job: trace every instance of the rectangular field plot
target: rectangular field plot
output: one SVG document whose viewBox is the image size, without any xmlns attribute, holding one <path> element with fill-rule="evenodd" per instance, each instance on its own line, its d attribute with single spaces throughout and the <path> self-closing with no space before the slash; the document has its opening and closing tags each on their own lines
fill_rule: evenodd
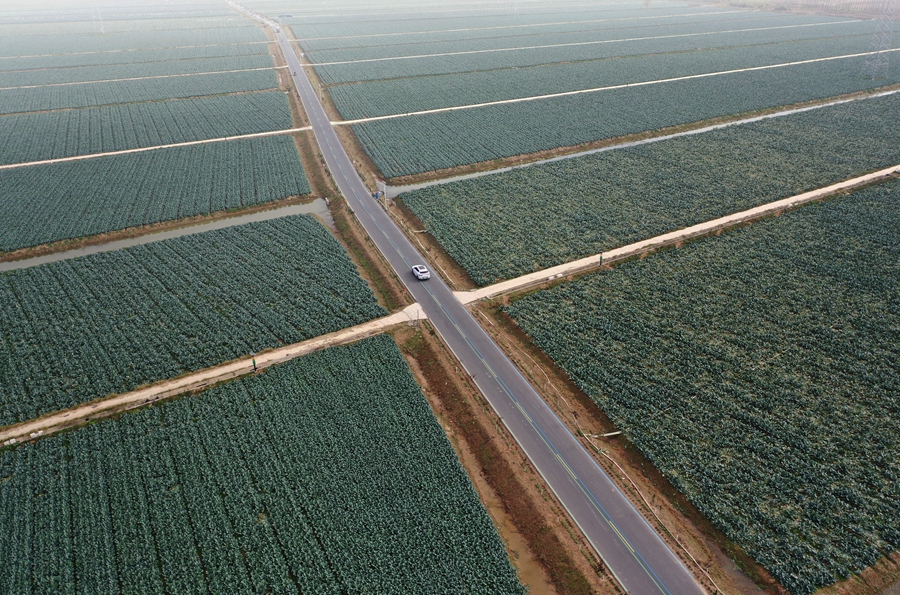
<svg viewBox="0 0 900 595">
<path fill-rule="evenodd" d="M 268 202 L 309 193 L 310 188 L 292 137 L 278 136 L 184 147 L 0 171 L 0 252 L 57 241 L 81 237 Z"/>
<path fill-rule="evenodd" d="M 190 30 L 158 31 L 134 31 L 110 33 L 105 35 L 91 34 L 78 35 L 74 34 L 46 36 L 42 35 L 25 35 L 4 37 L 0 38 L 0 58 L 23 56 L 91 52 L 172 48 L 179 47 L 256 42 L 266 42 L 267 38 L 261 28 L 255 26 L 242 28 L 214 28 Z"/>
<path fill-rule="evenodd" d="M 315 218 L 303 215 L 217 230 L 0 274 L 0 422 L 1 426 L 34 418 L 40 415 L 225 362 L 250 353 L 297 342 L 355 325 L 385 314 L 337 240 Z"/>
<path fill-rule="evenodd" d="M 0 114 L 9 114 L 70 108 L 75 108 L 178 98 L 184 98 L 228 93 L 266 90 L 276 88 L 279 83 L 275 68 L 265 70 L 219 73 L 156 79 L 128 80 L 80 85 L 54 86 L 34 88 L 19 88 L 0 90 Z"/>
<path fill-rule="evenodd" d="M 0 542 L 6 555 L 0 558 L 0 590 L 12 593 L 88 592 L 97 595 L 125 593 L 358 593 L 405 594 L 461 593 L 524 594 L 499 536 L 392 339 L 382 336 L 348 347 L 337 347 L 269 369 L 264 373 L 181 399 L 0 454 Z"/>
<path fill-rule="evenodd" d="M 232 56 L 130 64 L 88 66 L 8 72 L 0 72 L 0 89 L 34 86 L 38 87 L 54 85 L 75 84 L 90 84 L 102 81 L 203 73 L 270 68 L 274 66 L 271 56 L 267 53 L 238 56 Z"/>
<path fill-rule="evenodd" d="M 535 342 L 587 393 L 655 466 L 718 528 L 769 570 L 792 594 L 805 595 L 861 570 L 900 547 L 900 431 L 900 380 L 900 185 L 896 182 L 797 210 L 715 238 L 702 240 L 523 298 L 506 309 Z"/>
<path fill-rule="evenodd" d="M 192 99 L 115 105 L 101 107 L 7 116 L 0 118 L 0 138 L 8 139 L 0 148 L 0 165 L 163 145 L 198 140 L 287 129 L 293 126 L 289 105 L 285 94 L 280 91 L 196 98 Z"/>
<path fill-rule="evenodd" d="M 236 56 L 269 55 L 269 46 L 265 43 L 234 43 L 236 44 L 208 45 L 165 49 L 131 50 L 68 54 L 47 55 L 27 57 L 9 57 L 0 59 L 0 72 L 39 70 L 49 68 L 63 68 L 106 65 L 131 64 Z"/>
<path fill-rule="evenodd" d="M 401 195 L 401 199 L 477 284 L 484 285 L 562 263 L 828 185 L 869 171 L 900 164 L 900 130 L 893 124 L 900 116 L 900 94 L 894 94 L 669 140 L 512 170 L 504 173 L 428 187 Z"/>
</svg>

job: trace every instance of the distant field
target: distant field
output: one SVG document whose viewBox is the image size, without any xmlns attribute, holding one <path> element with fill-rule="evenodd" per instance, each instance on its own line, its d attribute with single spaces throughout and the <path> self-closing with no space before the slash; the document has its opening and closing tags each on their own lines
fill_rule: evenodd
<svg viewBox="0 0 900 595">
<path fill-rule="evenodd" d="M 841 17 L 760 12 L 727 7 L 700 7 L 668 2 L 644 6 L 639 3 L 602 6 L 579 3 L 523 6 L 521 14 L 511 14 L 509 7 L 471 5 L 444 11 L 419 6 L 406 14 L 400 6 L 389 12 L 395 19 L 360 8 L 326 14 L 311 7 L 287 20 L 345 120 L 400 115 L 395 119 L 355 124 L 353 130 L 383 175 L 392 178 L 569 146 L 686 123 L 849 93 L 900 82 L 900 60 L 892 60 L 890 68 L 873 77 L 865 57 L 852 56 L 871 51 L 875 22 Z M 443 113 L 407 116 L 413 112 L 587 90 L 582 94 Z M 712 74 L 716 76 L 679 81 L 659 82 L 673 78 Z M 779 67 L 743 72 L 730 71 L 774 66 Z M 607 88 L 640 83 L 639 88 Z M 804 64 L 791 63 L 826 59 L 830 60 Z"/>
<path fill-rule="evenodd" d="M 403 201 L 477 284 L 484 285 L 597 253 L 830 184 L 868 171 L 900 164 L 900 129 L 893 124 L 900 116 L 900 93 L 670 140 L 513 170 L 505 173 L 429 187 L 400 196 Z"/>
<path fill-rule="evenodd" d="M 218 72 L 247 69 L 273 68 L 272 56 L 265 54 L 189 59 L 147 63 L 73 67 L 10 72 L 0 72 L 0 88 L 27 86 L 42 86 L 67 83 L 89 83 L 108 80 L 196 73 Z"/>
<path fill-rule="evenodd" d="M 895 182 L 798 210 L 713 239 L 703 240 L 522 298 L 506 310 L 532 338 L 602 408 L 633 443 L 724 533 L 761 563 L 793 594 L 805 595 L 863 569 L 900 547 L 900 481 L 900 409 L 897 398 L 900 388 L 900 183 Z"/>
<path fill-rule="evenodd" d="M 347 347 L 337 347 L 283 364 L 264 373 L 165 404 L 0 453 L 0 542 L 6 555 L 0 558 L 0 590 L 12 593 L 88 592 L 97 595 L 124 593 L 359 593 L 408 594 L 461 593 L 523 594 L 502 542 L 448 441 L 391 338 L 381 336 Z"/>
<path fill-rule="evenodd" d="M 259 55 L 268 55 L 268 45 L 264 43 L 244 43 L 242 44 L 231 44 L 161 49 L 113 51 L 76 54 L 60 54 L 45 56 L 17 57 L 0 59 L 0 72 L 27 70 L 125 64 L 140 64 L 144 63 L 232 56 Z"/>
<path fill-rule="evenodd" d="M 181 142 L 293 128 L 293 124 L 286 95 L 281 91 L 206 97 L 185 100 L 149 102 L 43 113 L 8 116 L 0 118 L 0 136 L 9 140 L 0 147 L 0 164 L 16 163 L 71 156 L 162 145 Z"/>
<path fill-rule="evenodd" d="M 170 78 L 110 82 L 80 85 L 0 90 L 0 115 L 27 112 L 160 100 L 172 98 L 184 98 L 238 92 L 256 91 L 272 89 L 278 86 L 278 77 L 274 68 L 269 70 L 211 74 Z"/>
<path fill-rule="evenodd" d="M 112 32 L 107 34 L 30 35 L 8 36 L 0 37 L 0 57 L 52 54 L 68 54 L 78 52 L 121 50 L 161 49 L 174 47 L 253 42 L 265 42 L 267 39 L 261 28 L 254 26 L 239 28 L 225 28 L 189 29 L 169 31 L 143 31 Z"/>
<path fill-rule="evenodd" d="M 298 216 L 222 229 L 0 274 L 0 426 L 30 419 L 39 415 L 231 360 L 254 352 L 297 342 L 357 324 L 385 314 L 338 241 L 312 216 Z"/>
<path fill-rule="evenodd" d="M 309 193 L 310 187 L 293 140 L 289 135 L 193 146 L 0 171 L 0 251 L 4 251 L 117 230 L 268 202 Z"/>
</svg>

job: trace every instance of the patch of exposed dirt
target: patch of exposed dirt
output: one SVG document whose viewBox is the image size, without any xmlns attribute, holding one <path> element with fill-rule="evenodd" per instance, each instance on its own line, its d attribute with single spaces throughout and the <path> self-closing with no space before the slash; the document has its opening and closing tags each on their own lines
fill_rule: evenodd
<svg viewBox="0 0 900 595">
<path fill-rule="evenodd" d="M 882 559 L 872 566 L 860 573 L 833 585 L 816 591 L 816 595 L 900 595 L 900 555 L 900 551 Z"/>
<path fill-rule="evenodd" d="M 406 327 L 393 333 L 424 392 L 506 543 L 512 561 L 519 571 L 520 579 L 536 593 L 584 594 L 597 593 L 604 595 L 622 592 L 617 584 L 506 430 L 497 416 L 427 322 L 423 321 L 416 327 Z"/>
</svg>

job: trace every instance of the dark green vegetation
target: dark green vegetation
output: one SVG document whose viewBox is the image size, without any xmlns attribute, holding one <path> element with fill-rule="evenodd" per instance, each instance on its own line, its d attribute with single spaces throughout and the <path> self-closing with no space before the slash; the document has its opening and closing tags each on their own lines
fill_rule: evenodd
<svg viewBox="0 0 900 595">
<path fill-rule="evenodd" d="M 0 421 L 0 426 L 25 420 L 53 411 L 217 364 L 264 349 L 294 343 L 360 323 L 385 314 L 337 240 L 311 216 L 297 216 L 222 229 L 0 274 Z"/>
<path fill-rule="evenodd" d="M 292 128 L 292 121 L 289 107 L 285 94 L 281 92 L 258 93 L 205 97 L 175 101 L 149 102 L 11 116 L 0 118 L 0 137 L 10 139 L 0 147 L 0 164 L 25 162 L 223 137 Z"/>
<path fill-rule="evenodd" d="M 311 192 L 292 138 L 287 135 L 199 145 L 0 171 L 0 252 L 144 225 L 274 201 Z"/>
<path fill-rule="evenodd" d="M 513 170 L 505 173 L 429 187 L 402 195 L 402 199 L 477 284 L 484 285 L 597 253 L 830 184 L 868 171 L 900 164 L 900 129 L 894 124 L 900 116 L 900 93 L 644 145 Z"/>
<path fill-rule="evenodd" d="M 804 595 L 863 569 L 900 546 L 900 431 L 900 226 L 900 181 L 799 210 L 716 238 L 700 241 L 531 295 L 506 309 L 535 342 L 593 399 L 641 450 L 703 514 L 775 575 L 793 594 Z"/>
<path fill-rule="evenodd" d="M 0 453 L 0 589 L 6 593 L 91 593 L 97 595 L 121 593 L 471 593 L 488 594 L 523 593 L 502 543 L 445 436 L 390 337 L 380 336 L 349 347 L 336 347 L 190 397 Z"/>
<path fill-rule="evenodd" d="M 166 78 L 156 78 L 92 83 L 88 84 L 0 90 L 0 114 L 4 114 L 95 106 L 143 101 L 154 101 L 172 98 L 183 98 L 227 93 L 255 91 L 273 89 L 279 85 L 275 68 L 263 70 L 218 73 Z"/>
</svg>

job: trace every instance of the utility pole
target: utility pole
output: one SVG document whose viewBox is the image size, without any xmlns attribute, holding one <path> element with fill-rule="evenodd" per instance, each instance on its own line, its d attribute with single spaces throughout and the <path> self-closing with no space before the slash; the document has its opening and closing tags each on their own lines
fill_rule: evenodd
<svg viewBox="0 0 900 595">
<path fill-rule="evenodd" d="M 882 0 L 874 34 L 872 39 L 870 51 L 875 52 L 866 58 L 866 71 L 874 80 L 887 78 L 889 74 L 891 50 L 893 45 L 893 40 L 894 18 L 897 14 L 897 10 L 900 0 Z"/>
</svg>

